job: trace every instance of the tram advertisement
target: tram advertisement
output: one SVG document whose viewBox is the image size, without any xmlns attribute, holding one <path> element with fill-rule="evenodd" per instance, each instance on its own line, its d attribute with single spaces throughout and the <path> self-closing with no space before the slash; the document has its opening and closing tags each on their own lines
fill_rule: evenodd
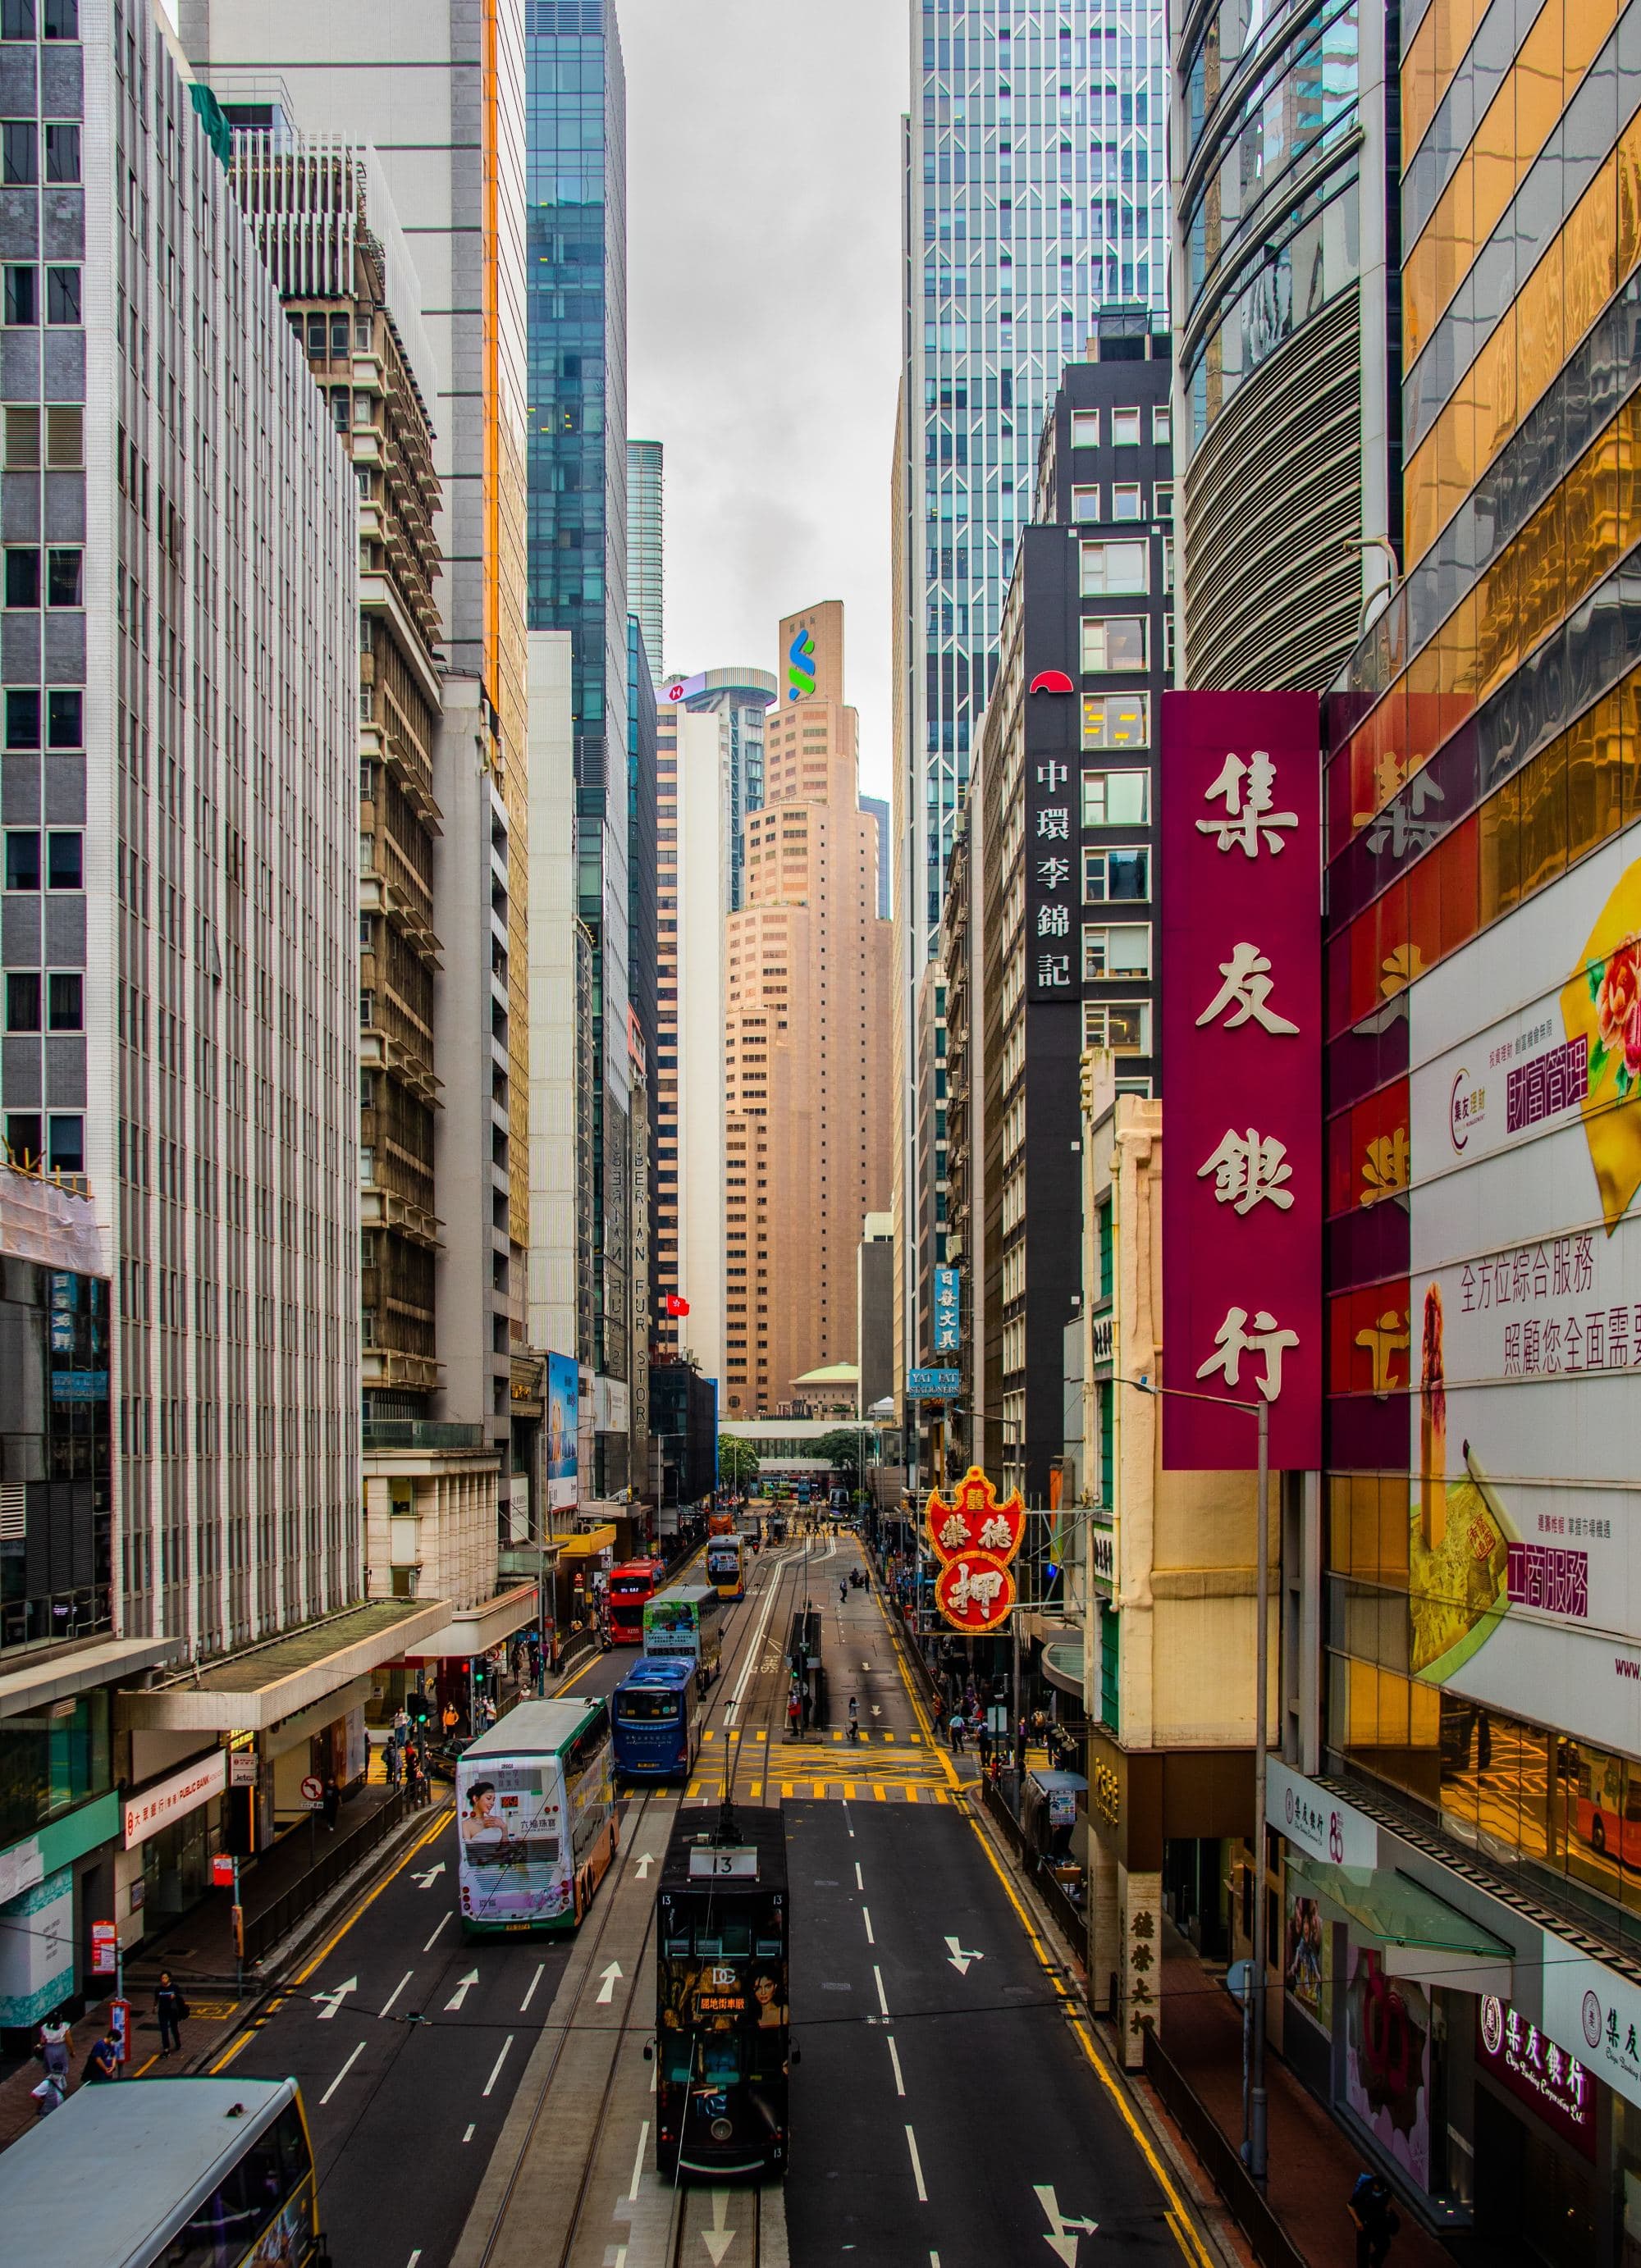
<svg viewBox="0 0 1641 2268">
<path fill-rule="evenodd" d="M 461 1900 L 463 1917 L 473 1923 L 519 1924 L 551 1918 L 569 1910 L 573 1897 L 572 1868 L 564 1863 L 561 1781 L 554 1757 L 525 1762 L 462 1758 L 457 1764 Z"/>
<path fill-rule="evenodd" d="M 783 2029 L 788 2021 L 780 1964 L 772 1959 L 740 1961 L 718 1957 L 665 1962 L 662 1987 L 661 2021 L 663 2030 L 688 2033 L 693 2031 L 729 2032 L 745 2029 L 772 2030 Z"/>
</svg>

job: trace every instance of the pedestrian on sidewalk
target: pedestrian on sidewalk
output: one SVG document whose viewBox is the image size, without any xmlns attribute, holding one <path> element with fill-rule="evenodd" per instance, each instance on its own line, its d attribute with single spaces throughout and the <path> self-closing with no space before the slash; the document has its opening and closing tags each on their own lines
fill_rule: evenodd
<svg viewBox="0 0 1641 2268">
<path fill-rule="evenodd" d="M 335 1833 L 339 1812 L 340 1791 L 333 1774 L 328 1773 L 324 1782 L 322 1801 L 322 1808 L 328 1831 Z"/>
<path fill-rule="evenodd" d="M 43 2118 L 60 2107 L 66 2097 L 66 2081 L 54 2073 L 48 2072 L 31 2090 L 35 2107 L 36 2119 Z"/>
<path fill-rule="evenodd" d="M 1394 2210 L 1391 2188 L 1382 2176 L 1364 2170 L 1357 2177 L 1350 2193 L 1348 2208 L 1356 2229 L 1356 2268 L 1383 2268 L 1391 2244 L 1401 2224 Z"/>
<path fill-rule="evenodd" d="M 180 2023 L 187 2018 L 188 2012 L 182 1992 L 174 1984 L 169 1970 L 162 1970 L 155 1992 L 155 2011 L 160 2035 L 160 2055 L 167 2056 L 180 2049 Z"/>
<path fill-rule="evenodd" d="M 410 1809 L 418 1808 L 425 1798 L 426 1781 L 418 1752 L 413 1744 L 406 1748 L 404 1757 L 404 1769 L 407 1800 Z"/>
<path fill-rule="evenodd" d="M 66 2019 L 54 2017 L 41 2022 L 39 2033 L 40 2049 L 46 2075 L 59 2079 L 66 2093 L 73 2050 L 71 2027 Z"/>
<path fill-rule="evenodd" d="M 800 1736 L 802 1706 L 798 1689 L 795 1683 L 789 1693 L 787 1709 L 788 1736 L 795 1740 Z"/>
<path fill-rule="evenodd" d="M 392 1721 L 392 1734 L 393 1744 L 402 1750 L 408 1741 L 410 1734 L 410 1719 L 403 1701 L 396 1710 Z"/>
<path fill-rule="evenodd" d="M 1027 1748 L 1027 1728 L 1025 1717 L 1022 1714 L 1017 1722 L 1015 1742 L 1015 1770 L 1017 1776 L 1024 1776 Z"/>
<path fill-rule="evenodd" d="M 384 1764 L 386 1783 L 390 1790 L 396 1789 L 400 1782 L 402 1768 L 402 1758 L 400 1748 L 395 1739 L 389 1739 L 384 1751 Z"/>
<path fill-rule="evenodd" d="M 85 2079 L 91 2083 L 108 2082 L 118 2079 L 119 2073 L 119 2058 L 117 2047 L 112 2037 L 105 2032 L 92 2049 L 85 2066 Z"/>
<path fill-rule="evenodd" d="M 964 1752 L 964 1721 L 960 1712 L 955 1710 L 950 1721 L 949 1733 L 950 1748 L 954 1755 L 961 1756 Z"/>
</svg>

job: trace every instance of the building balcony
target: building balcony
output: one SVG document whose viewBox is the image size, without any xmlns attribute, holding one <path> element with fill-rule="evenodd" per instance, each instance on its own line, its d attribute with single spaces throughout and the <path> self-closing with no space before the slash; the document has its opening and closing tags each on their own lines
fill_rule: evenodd
<svg viewBox="0 0 1641 2268">
<path fill-rule="evenodd" d="M 362 1449 L 366 1455 L 381 1451 L 406 1450 L 423 1451 L 474 1451 L 484 1447 L 484 1429 L 482 1425 L 423 1419 L 391 1419 L 368 1418 L 362 1423 Z"/>
<path fill-rule="evenodd" d="M 440 1233 L 442 1224 L 439 1218 L 405 1196 L 373 1181 L 364 1181 L 360 1191 L 360 1228 L 389 1228 L 428 1250 L 442 1250 L 444 1242 Z"/>
<path fill-rule="evenodd" d="M 365 1386 L 388 1387 L 420 1391 L 438 1391 L 442 1366 L 434 1358 L 390 1348 L 363 1346 L 360 1352 L 361 1379 Z"/>
<path fill-rule="evenodd" d="M 361 873 L 359 905 L 361 914 L 379 914 L 388 919 L 427 963 L 434 968 L 442 968 L 442 946 L 432 928 L 425 909 L 403 886 L 395 883 L 373 868 Z"/>
</svg>

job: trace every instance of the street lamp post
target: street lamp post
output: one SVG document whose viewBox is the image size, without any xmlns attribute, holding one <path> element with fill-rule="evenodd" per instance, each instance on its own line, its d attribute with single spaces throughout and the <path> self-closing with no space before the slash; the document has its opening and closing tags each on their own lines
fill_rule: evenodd
<svg viewBox="0 0 1641 2268">
<path fill-rule="evenodd" d="M 1268 2094 L 1266 2085 L 1266 1786 L 1268 1746 L 1269 1403 L 1263 1396 L 1253 1402 L 1157 1385 L 1147 1378 L 1114 1378 L 1113 1381 L 1152 1396 L 1193 1399 L 1254 1417 L 1257 1429 L 1256 1638 L 1254 1753 L 1254 1928 L 1249 1991 L 1252 2006 L 1252 2053 L 1245 2076 L 1244 2125 L 1248 2168 L 1255 2182 L 1265 2183 L 1268 2163 Z"/>
</svg>

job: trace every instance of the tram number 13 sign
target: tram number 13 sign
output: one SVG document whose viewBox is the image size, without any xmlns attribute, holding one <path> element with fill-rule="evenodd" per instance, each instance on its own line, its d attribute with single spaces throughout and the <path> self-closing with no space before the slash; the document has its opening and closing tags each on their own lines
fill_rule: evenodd
<svg viewBox="0 0 1641 2268">
<path fill-rule="evenodd" d="M 928 1497 L 926 1515 L 930 1544 L 941 1565 L 935 1586 L 936 1605 L 948 1625 L 968 1635 L 986 1635 L 1005 1626 L 1017 1595 L 1010 1565 L 1024 1537 L 1024 1507 L 1017 1491 L 1002 1500 L 980 1469 L 972 1466 L 950 1498 L 933 1490 Z"/>
</svg>

